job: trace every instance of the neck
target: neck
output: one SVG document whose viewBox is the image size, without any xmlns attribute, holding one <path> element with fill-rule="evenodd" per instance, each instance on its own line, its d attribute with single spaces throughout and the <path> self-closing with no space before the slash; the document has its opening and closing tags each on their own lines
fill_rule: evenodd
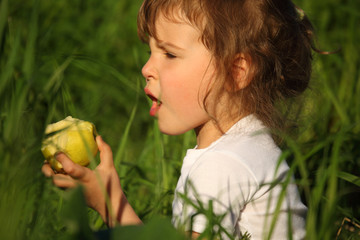
<svg viewBox="0 0 360 240">
<path fill-rule="evenodd" d="M 220 131 L 215 131 L 215 129 L 211 128 L 205 124 L 206 125 L 202 125 L 195 129 L 195 131 L 197 139 L 197 149 L 202 149 L 207 147 L 211 145 L 211 143 L 215 141 L 222 136 Z"/>
<path fill-rule="evenodd" d="M 233 120 L 234 121 L 224 121 L 224 118 L 221 125 L 220 123 L 217 124 L 214 120 L 210 120 L 196 128 L 195 127 L 195 131 L 197 139 L 197 149 L 200 149 L 205 148 L 209 146 L 215 141 L 219 139 L 225 133 L 237 122 L 242 118 L 246 116 L 247 115 L 243 115 L 238 118 Z"/>
<path fill-rule="evenodd" d="M 209 146 L 215 141 L 221 137 L 229 128 L 220 128 L 219 124 L 214 123 L 216 122 L 211 120 L 206 123 L 194 129 L 197 137 L 197 149 L 201 149 L 205 148 Z"/>
</svg>

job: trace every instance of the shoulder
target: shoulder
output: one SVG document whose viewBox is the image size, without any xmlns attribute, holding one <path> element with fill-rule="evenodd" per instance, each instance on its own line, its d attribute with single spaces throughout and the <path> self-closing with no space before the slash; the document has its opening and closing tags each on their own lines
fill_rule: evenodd
<svg viewBox="0 0 360 240">
<path fill-rule="evenodd" d="M 201 177 L 212 178 L 214 182 L 216 178 L 224 181 L 230 179 L 233 181 L 242 182 L 251 182 L 252 184 L 261 185 L 265 183 L 270 182 L 279 175 L 288 170 L 286 162 L 279 162 L 281 157 L 282 152 L 274 142 L 269 133 L 263 129 L 258 130 L 244 134 L 239 134 L 232 132 L 226 135 L 215 145 L 203 153 L 193 164 L 189 172 L 189 176 L 196 178 Z"/>
<path fill-rule="evenodd" d="M 190 170 L 187 177 L 187 184 L 191 184 L 191 185 L 197 193 L 215 197 L 219 199 L 226 196 L 232 198 L 238 198 L 238 195 L 245 199 L 239 202 L 243 202 L 249 200 L 259 187 L 259 184 L 252 172 L 245 164 L 233 155 L 225 151 L 208 151 L 201 156 L 193 165 Z"/>
<path fill-rule="evenodd" d="M 240 176 L 240 173 L 251 172 L 248 168 L 244 161 L 242 161 L 240 156 L 233 153 L 235 152 L 216 150 L 207 151 L 199 157 L 190 170 L 188 175 L 201 175 L 222 176 Z"/>
</svg>

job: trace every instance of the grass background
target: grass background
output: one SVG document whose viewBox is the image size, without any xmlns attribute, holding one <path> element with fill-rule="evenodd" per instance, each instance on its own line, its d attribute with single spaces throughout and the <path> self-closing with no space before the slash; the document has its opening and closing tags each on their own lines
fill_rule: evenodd
<svg viewBox="0 0 360 240">
<path fill-rule="evenodd" d="M 155 122 L 148 114 L 150 104 L 142 92 L 145 83 L 140 71 L 147 58 L 147 47 L 138 40 L 136 32 L 136 16 L 141 0 L 102 1 L 68 0 L 57 1 L 37 0 L 0 0 L 0 239 L 41 239 L 92 238 L 91 232 L 106 229 L 96 213 L 84 207 L 80 191 L 65 192 L 51 185 L 51 181 L 44 178 L 40 171 L 43 160 L 40 149 L 44 129 L 47 124 L 60 120 L 69 115 L 95 123 L 98 131 L 112 147 L 117 168 L 129 200 L 137 212 L 145 222 L 154 221 L 143 233 L 156 233 L 168 229 L 167 220 L 154 220 L 159 215 L 168 219 L 171 215 L 172 192 L 175 187 L 185 149 L 194 146 L 193 132 L 179 136 L 166 136 L 159 133 Z M 326 0 L 321 1 L 297 0 L 298 4 L 315 24 L 318 48 L 331 51 L 341 48 L 339 53 L 331 55 L 315 55 L 312 83 L 298 117 L 300 124 L 300 136 L 287 138 L 284 151 L 295 174 L 305 203 L 309 208 L 307 223 L 308 239 L 359 239 L 360 199 L 360 46 L 360 2 L 356 0 Z M 120 231 L 119 236 L 126 238 L 130 233 Z M 173 232 L 162 239 L 176 238 Z"/>
</svg>

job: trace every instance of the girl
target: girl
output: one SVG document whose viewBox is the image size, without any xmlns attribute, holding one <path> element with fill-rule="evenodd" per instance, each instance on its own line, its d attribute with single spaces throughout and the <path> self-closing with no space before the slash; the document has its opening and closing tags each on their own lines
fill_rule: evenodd
<svg viewBox="0 0 360 240">
<path fill-rule="evenodd" d="M 141 39 L 150 45 L 151 55 L 142 72 L 146 80 L 145 92 L 153 102 L 149 115 L 157 117 L 160 130 L 166 134 L 176 135 L 195 129 L 198 146 L 186 152 L 173 203 L 173 224 L 191 232 L 194 237 L 202 233 L 206 226 L 206 218 L 182 197 L 194 202 L 200 201 L 208 207 L 211 201 L 214 214 L 222 215 L 223 238 L 240 237 L 247 233 L 254 239 L 272 238 L 277 239 L 301 239 L 305 237 L 305 223 L 306 207 L 302 204 L 296 187 L 290 180 L 289 168 L 285 162 L 280 160 L 281 152 L 268 132 L 281 130 L 283 123 L 275 106 L 279 101 L 297 96 L 307 88 L 311 70 L 312 27 L 306 16 L 289 0 L 224 0 L 220 1 L 200 0 L 145 0 L 138 14 L 138 32 Z M 101 137 L 97 137 L 101 162 L 94 171 L 75 164 L 60 152 L 57 156 L 67 174 L 55 174 L 47 163 L 43 167 L 44 174 L 52 177 L 57 186 L 67 188 L 80 184 L 84 186 L 88 205 L 98 211 L 108 225 L 142 224 L 140 220 L 126 199 L 113 163 L 111 150 Z M 108 195 L 110 204 L 105 203 Z"/>
</svg>

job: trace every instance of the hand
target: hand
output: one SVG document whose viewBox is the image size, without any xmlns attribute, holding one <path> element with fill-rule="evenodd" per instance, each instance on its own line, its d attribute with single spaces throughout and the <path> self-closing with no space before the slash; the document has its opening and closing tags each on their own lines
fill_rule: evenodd
<svg viewBox="0 0 360 240">
<path fill-rule="evenodd" d="M 61 188 L 72 188 L 80 184 L 85 188 L 85 195 L 88 206 L 98 211 L 106 223 L 111 226 L 115 224 L 116 221 L 122 224 L 129 224 L 141 222 L 137 217 L 135 213 L 136 218 L 130 218 L 122 214 L 126 214 L 129 209 L 133 211 L 131 207 L 128 203 L 121 187 L 119 178 L 113 163 L 113 158 L 111 149 L 108 144 L 105 143 L 99 135 L 96 140 L 100 153 L 100 163 L 95 170 L 92 170 L 74 163 L 63 153 L 57 154 L 56 158 L 63 166 L 65 174 L 55 174 L 49 164 L 43 164 L 42 171 L 45 176 L 52 177 L 55 185 Z M 135 222 L 130 221 L 131 219 Z"/>
</svg>

